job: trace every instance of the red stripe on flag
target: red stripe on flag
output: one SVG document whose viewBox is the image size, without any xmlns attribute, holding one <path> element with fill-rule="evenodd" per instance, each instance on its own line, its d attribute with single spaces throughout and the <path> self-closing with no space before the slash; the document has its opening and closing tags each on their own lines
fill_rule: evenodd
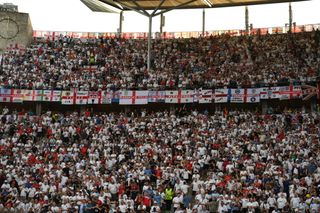
<svg viewBox="0 0 320 213">
<path fill-rule="evenodd" d="M 98 91 L 98 103 L 101 104 L 102 100 L 102 91 Z"/>
<path fill-rule="evenodd" d="M 178 103 L 182 103 L 181 102 L 182 91 L 180 90 L 178 90 L 177 101 Z"/>
<path fill-rule="evenodd" d="M 73 94 L 73 104 L 76 104 L 77 95 L 77 91 L 74 91 Z"/>
<path fill-rule="evenodd" d="M 13 102 L 14 98 L 14 89 L 11 89 L 10 93 L 10 97 L 9 98 L 10 102 Z"/>
<path fill-rule="evenodd" d="M 247 101 L 247 88 L 245 88 L 244 91 L 244 103 L 248 102 Z"/>
<path fill-rule="evenodd" d="M 132 104 L 135 104 L 136 102 L 136 91 L 134 91 L 136 90 L 132 91 Z"/>
<path fill-rule="evenodd" d="M 53 101 L 54 91 L 52 89 L 51 92 L 50 99 L 48 100 Z"/>
</svg>

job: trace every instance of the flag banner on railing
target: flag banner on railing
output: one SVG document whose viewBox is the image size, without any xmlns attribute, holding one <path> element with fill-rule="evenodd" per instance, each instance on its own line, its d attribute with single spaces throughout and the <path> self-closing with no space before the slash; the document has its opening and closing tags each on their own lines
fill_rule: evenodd
<svg viewBox="0 0 320 213">
<path fill-rule="evenodd" d="M 298 86 L 290 85 L 288 86 L 283 86 L 279 88 L 279 90 L 280 100 L 284 100 L 300 98 L 302 97 L 302 93 L 301 86 Z"/>
<path fill-rule="evenodd" d="M 18 103 L 22 103 L 23 101 L 23 91 L 19 89 L 10 89 L 0 88 L 0 102 L 5 102 Z"/>
<path fill-rule="evenodd" d="M 305 100 L 308 100 L 314 96 L 316 95 L 318 100 L 319 98 L 320 100 L 320 82 L 318 82 L 316 87 L 314 86 L 308 85 L 304 85 L 300 86 L 302 87 L 302 92 L 303 98 L 301 99 Z"/>
<path fill-rule="evenodd" d="M 272 87 L 235 89 L 223 88 L 224 89 L 207 90 L 202 89 L 196 90 L 179 90 L 157 91 L 150 91 L 146 90 L 140 91 L 133 90 L 111 91 L 69 91 L 47 90 L 27 90 L 0 88 L 0 102 L 11 102 L 20 103 L 24 101 L 33 101 L 60 102 L 65 105 L 105 104 L 118 103 L 122 105 L 138 105 L 152 103 L 158 103 L 162 102 L 167 103 L 213 103 L 257 103 L 262 100 L 275 99 L 285 100 L 296 99 L 306 100 L 315 95 L 320 99 L 320 83 L 317 87 L 308 85 L 296 86 L 293 85 L 277 87 Z"/>
<path fill-rule="evenodd" d="M 61 94 L 62 92 L 58 90 L 43 90 L 43 96 L 42 101 L 51 102 L 60 102 L 61 100 Z"/>
<path fill-rule="evenodd" d="M 231 92 L 230 101 L 232 103 L 244 103 L 245 96 L 244 93 L 244 89 L 229 89 L 231 90 L 230 94 Z"/>
<path fill-rule="evenodd" d="M 231 89 L 215 89 L 215 103 L 225 103 L 229 102 L 231 95 Z"/>
<path fill-rule="evenodd" d="M 23 101 L 24 95 L 22 90 L 20 89 L 12 89 L 13 91 L 13 95 L 11 99 L 12 101 L 10 102 L 17 103 L 22 103 Z"/>
<path fill-rule="evenodd" d="M 279 87 L 262 87 L 264 88 L 260 88 L 260 99 L 278 99 L 280 98 L 279 91 Z"/>
<path fill-rule="evenodd" d="M 245 88 L 244 91 L 244 102 L 247 103 L 256 103 L 260 102 L 260 89 L 258 88 Z"/>
<path fill-rule="evenodd" d="M 88 94 L 88 99 L 87 103 L 90 104 L 102 104 L 102 92 L 100 91 L 89 91 Z"/>
<path fill-rule="evenodd" d="M 113 96 L 114 98 L 113 94 L 114 96 L 114 91 L 101 91 L 101 95 L 102 101 L 101 99 L 102 104 L 111 104 L 112 102 Z"/>
<path fill-rule="evenodd" d="M 246 88 L 244 89 L 231 89 L 231 93 L 230 102 L 233 103 L 256 103 L 260 102 L 260 89 L 254 88 Z"/>
<path fill-rule="evenodd" d="M 71 105 L 75 104 L 75 95 L 74 91 L 62 91 L 61 98 L 61 104 L 66 105 Z"/>
<path fill-rule="evenodd" d="M 122 105 L 140 105 L 147 104 L 148 102 L 148 92 L 150 91 L 139 91 L 131 90 L 133 91 L 123 90 L 125 91 L 121 91 L 120 96 L 119 104 Z"/>
<path fill-rule="evenodd" d="M 149 91 L 148 96 L 148 102 L 150 103 L 154 103 L 165 102 L 165 99 L 166 91 Z"/>
<path fill-rule="evenodd" d="M 12 101 L 13 93 L 13 89 L 7 89 L 1 88 L 0 91 L 0 102 L 14 102 Z"/>
<path fill-rule="evenodd" d="M 166 91 L 165 99 L 165 103 L 193 103 L 193 99 L 194 91 L 192 90 L 173 90 L 169 91 Z"/>
<path fill-rule="evenodd" d="M 193 93 L 193 101 L 194 103 L 198 103 L 201 95 L 200 92 L 201 94 L 201 89 L 197 90 L 196 88 Z"/>
<path fill-rule="evenodd" d="M 78 105 L 86 105 L 88 101 L 88 91 L 75 91 L 75 104 Z"/>
<path fill-rule="evenodd" d="M 214 98 L 213 90 L 199 90 L 198 92 L 199 96 L 198 101 L 200 103 L 212 103 L 212 101 Z"/>
<path fill-rule="evenodd" d="M 43 95 L 43 90 L 23 90 L 24 100 L 25 101 L 42 101 Z"/>
<path fill-rule="evenodd" d="M 120 95 L 121 91 L 110 91 L 111 99 L 111 103 L 119 103 L 120 97 Z"/>
</svg>

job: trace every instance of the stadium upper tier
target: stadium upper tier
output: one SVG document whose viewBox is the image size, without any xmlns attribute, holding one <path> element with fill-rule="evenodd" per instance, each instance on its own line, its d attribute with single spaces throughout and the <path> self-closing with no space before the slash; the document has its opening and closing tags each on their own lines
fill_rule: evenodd
<svg viewBox="0 0 320 213">
<path fill-rule="evenodd" d="M 315 81 L 320 69 L 320 50 L 319 46 L 320 31 L 291 34 L 262 35 L 232 37 L 224 35 L 201 38 L 179 39 L 166 39 L 152 40 L 151 70 L 147 71 L 147 40 L 119 39 L 93 39 L 84 41 L 72 38 L 62 37 L 54 41 L 36 42 L 24 50 L 9 50 L 3 54 L 2 67 L 0 78 L 0 86 L 9 88 L 34 89 L 65 89 L 78 88 L 84 90 L 117 89 L 130 89 L 209 88 L 227 86 L 241 86 L 245 87 L 252 86 L 272 85 L 290 81 L 307 82 Z"/>
</svg>

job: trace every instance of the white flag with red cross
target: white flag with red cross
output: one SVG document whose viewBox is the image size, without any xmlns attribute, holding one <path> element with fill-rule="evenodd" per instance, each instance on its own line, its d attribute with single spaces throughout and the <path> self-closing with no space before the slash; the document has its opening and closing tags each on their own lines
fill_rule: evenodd
<svg viewBox="0 0 320 213">
<path fill-rule="evenodd" d="M 19 89 L 10 89 L 0 88 L 0 102 L 5 102 L 18 103 L 22 103 L 23 101 L 23 91 Z"/>
<path fill-rule="evenodd" d="M 288 86 L 283 86 L 279 88 L 279 90 L 280 100 L 284 100 L 300 98 L 302 97 L 302 93 L 301 86 L 295 86 L 291 84 Z"/>
<path fill-rule="evenodd" d="M 23 90 L 19 89 L 13 89 L 13 95 L 11 99 L 12 102 L 17 103 L 21 103 L 23 102 L 24 94 L 23 95 Z"/>
<path fill-rule="evenodd" d="M 61 94 L 62 92 L 58 90 L 43 90 L 43 97 L 42 101 L 51 102 L 60 102 L 61 100 Z"/>
<path fill-rule="evenodd" d="M 172 91 L 172 90 L 170 91 L 166 91 L 165 99 L 165 103 L 193 103 L 194 101 L 194 90 L 178 90 Z"/>
<path fill-rule="evenodd" d="M 75 102 L 76 105 L 86 105 L 88 101 L 88 91 L 75 91 L 76 95 Z"/>
<path fill-rule="evenodd" d="M 222 89 L 219 88 L 215 89 L 215 97 L 214 99 L 215 103 L 226 103 L 230 101 L 231 95 L 231 89 L 222 88 L 224 89 Z"/>
<path fill-rule="evenodd" d="M 149 91 L 139 91 L 131 90 L 133 91 L 124 90 L 120 92 L 120 96 L 119 103 L 121 105 L 140 105 L 147 104 L 148 102 L 148 95 Z"/>
<path fill-rule="evenodd" d="M 23 90 L 24 96 L 24 101 L 42 101 L 43 95 L 43 90 Z"/>
<path fill-rule="evenodd" d="M 262 87 L 264 88 L 260 88 L 260 99 L 278 99 L 280 98 L 279 91 L 280 87 Z"/>
</svg>

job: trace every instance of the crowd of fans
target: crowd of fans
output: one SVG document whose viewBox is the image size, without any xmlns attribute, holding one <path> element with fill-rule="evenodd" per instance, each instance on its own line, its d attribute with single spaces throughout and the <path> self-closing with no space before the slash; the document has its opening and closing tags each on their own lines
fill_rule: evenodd
<svg viewBox="0 0 320 213">
<path fill-rule="evenodd" d="M 177 213 L 192 212 L 202 213 L 217 212 L 221 213 L 230 212 L 320 212 L 320 181 L 319 154 L 320 112 L 306 113 L 295 111 L 289 111 L 279 114 L 270 114 L 262 115 L 257 113 L 237 111 L 226 111 L 213 113 L 181 110 L 172 111 L 152 112 L 105 113 L 93 114 L 88 111 L 83 113 L 55 113 L 48 111 L 40 116 L 22 112 L 13 112 L 4 107 L 0 116 L 0 211 L 23 212 L 77 212 L 81 213 L 96 212 L 173 212 Z"/>
<path fill-rule="evenodd" d="M 176 213 L 243 212 L 300 212 L 305 213 L 320 212 L 320 181 L 319 154 L 320 113 L 291 111 L 283 113 L 262 115 L 257 113 L 238 111 L 226 111 L 213 113 L 181 110 L 154 112 L 100 113 L 55 113 L 48 111 L 39 116 L 23 112 L 15 112 L 3 107 L 0 118 L 0 211 L 53 213 L 130 212 L 172 212 Z M 125 89 L 211 88 L 223 86 L 253 86 L 272 85 L 290 81 L 314 82 L 320 71 L 320 32 L 314 31 L 292 34 L 259 35 L 232 37 L 225 35 L 185 39 L 158 39 L 152 40 L 151 69 L 147 71 L 147 44 L 145 40 L 123 39 L 119 38 L 107 39 L 102 38 L 85 40 L 63 37 L 54 40 L 36 41 L 24 50 L 14 49 L 8 50 L 1 56 L 0 87 L 27 89 L 51 89 L 68 90 L 75 87 L 84 90 Z"/>
<path fill-rule="evenodd" d="M 112 38 L 114 39 L 92 39 L 84 40 L 65 37 L 61 37 L 55 40 L 36 41 L 24 51 L 10 50 L 3 54 L 2 71 L 0 78 L 0 87 L 4 87 L 28 89 L 62 89 L 79 88 L 85 90 L 118 89 L 122 88 L 131 89 L 200 88 L 210 88 L 224 86 L 255 86 L 292 81 L 307 82 L 314 81 L 320 71 L 320 35 L 318 31 L 291 34 L 281 34 L 245 36 L 236 36 L 232 37 L 227 35 L 213 36 L 203 38 L 177 39 L 158 39 L 152 40 L 151 69 L 147 71 L 147 41 L 143 40 Z"/>
</svg>

